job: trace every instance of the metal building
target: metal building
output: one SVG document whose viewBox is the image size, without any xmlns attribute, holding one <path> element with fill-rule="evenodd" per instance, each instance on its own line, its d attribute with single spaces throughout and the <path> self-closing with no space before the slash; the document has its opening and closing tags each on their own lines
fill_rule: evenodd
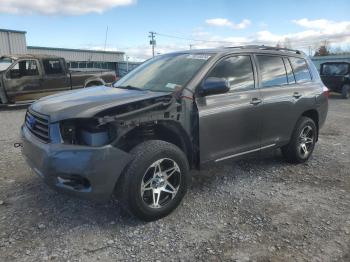
<svg viewBox="0 0 350 262">
<path fill-rule="evenodd" d="M 123 61 L 124 59 L 124 52 L 115 51 L 100 51 L 80 49 L 54 48 L 48 47 L 27 46 L 27 49 L 29 54 L 45 54 L 54 55 L 65 58 L 70 68 L 98 68 L 114 70 L 118 70 L 118 62 Z"/>
<path fill-rule="evenodd" d="M 311 57 L 311 59 L 315 65 L 319 72 L 320 70 L 320 64 L 321 64 L 325 62 L 350 62 L 350 54 L 338 55 L 320 56 L 317 56 Z"/>
<path fill-rule="evenodd" d="M 0 55 L 3 54 L 20 54 L 27 53 L 26 36 L 26 32 L 24 31 L 8 30 L 4 29 L 0 29 Z"/>
<path fill-rule="evenodd" d="M 43 54 L 54 55 L 65 58 L 70 68 L 94 68 L 114 70 L 117 74 L 119 71 L 118 63 L 124 61 L 124 52 L 116 51 L 106 51 L 92 50 L 78 49 L 56 48 L 49 47 L 27 46 L 26 41 L 26 32 L 24 31 L 9 30 L 5 29 L 0 29 L 0 55 L 15 54 Z"/>
</svg>

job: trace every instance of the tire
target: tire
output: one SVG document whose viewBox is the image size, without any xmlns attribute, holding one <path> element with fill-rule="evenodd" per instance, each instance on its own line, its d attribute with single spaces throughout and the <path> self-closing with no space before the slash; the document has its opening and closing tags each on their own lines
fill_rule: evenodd
<svg viewBox="0 0 350 262">
<path fill-rule="evenodd" d="M 342 89 L 342 97 L 345 99 L 349 99 L 350 97 L 350 85 L 347 84 L 343 86 Z"/>
<path fill-rule="evenodd" d="M 298 121 L 293 132 L 291 139 L 288 145 L 282 147 L 282 152 L 287 161 L 291 163 L 304 163 L 309 159 L 313 152 L 315 145 L 318 131 L 315 122 L 311 118 L 307 117 L 301 117 Z"/>
<path fill-rule="evenodd" d="M 151 140 L 142 143 L 133 148 L 131 152 L 133 159 L 124 172 L 117 186 L 117 197 L 125 209 L 131 214 L 144 221 L 154 221 L 166 216 L 172 212 L 180 203 L 186 193 L 189 182 L 189 165 L 185 154 L 176 146 L 168 142 L 157 140 Z M 165 173 L 169 176 L 167 181 Z"/>
</svg>

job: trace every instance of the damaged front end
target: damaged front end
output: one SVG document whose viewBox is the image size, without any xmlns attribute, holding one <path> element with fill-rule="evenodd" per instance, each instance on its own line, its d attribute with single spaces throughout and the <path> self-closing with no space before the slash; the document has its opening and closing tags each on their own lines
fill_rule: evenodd
<svg viewBox="0 0 350 262">
<path fill-rule="evenodd" d="M 158 138 L 167 140 L 185 148 L 189 141 L 182 141 L 178 138 L 181 134 L 172 135 L 171 132 L 182 132 L 177 130 L 181 120 L 182 108 L 176 97 L 171 94 L 138 101 L 102 110 L 90 117 L 64 119 L 50 125 L 51 143 L 38 143 L 34 133 L 24 124 L 22 128 L 23 144 L 23 152 L 29 164 L 35 172 L 45 180 L 47 184 L 58 190 L 91 199 L 105 201 L 112 195 L 119 177 L 126 166 L 133 159 L 129 152 L 132 147 L 146 139 Z"/>
<path fill-rule="evenodd" d="M 60 121 L 60 131 L 63 143 L 67 144 L 91 146 L 96 147 L 110 144 L 117 147 L 130 131 L 136 132 L 142 130 L 143 133 L 138 132 L 138 141 L 143 136 L 156 135 L 152 133 L 157 127 L 165 124 L 171 125 L 175 122 L 180 123 L 182 112 L 182 108 L 176 97 L 172 95 L 166 95 L 164 96 L 143 100 L 119 106 L 102 111 L 90 118 L 85 118 L 71 119 Z M 132 144 L 134 141 L 127 141 Z"/>
</svg>

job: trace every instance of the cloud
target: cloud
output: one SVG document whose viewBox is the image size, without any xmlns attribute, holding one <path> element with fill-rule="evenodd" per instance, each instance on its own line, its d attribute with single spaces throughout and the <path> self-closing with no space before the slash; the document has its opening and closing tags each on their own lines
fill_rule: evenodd
<svg viewBox="0 0 350 262">
<path fill-rule="evenodd" d="M 322 29 L 330 25 L 330 24 L 334 24 L 334 22 L 324 19 L 312 20 L 306 19 L 308 18 L 305 18 L 297 20 L 292 20 L 292 22 L 298 25 L 306 28 L 321 29 Z"/>
<path fill-rule="evenodd" d="M 233 36 L 225 37 L 208 32 L 205 27 L 197 27 L 192 30 L 192 34 L 186 39 L 180 40 L 177 38 L 171 39 L 171 42 L 167 41 L 168 39 L 162 37 L 161 35 L 157 36 L 156 54 L 158 53 L 163 54 L 175 51 L 188 50 L 191 44 L 192 48 L 196 49 L 217 48 L 215 47 L 230 46 L 250 45 L 254 44 L 275 46 L 279 42 L 282 46 L 287 43 L 289 47 L 299 49 L 307 52 L 310 46 L 315 49 L 323 40 L 328 40 L 334 47 L 339 46 L 345 46 L 350 45 L 350 21 L 343 21 L 337 22 L 323 19 L 313 20 L 309 20 L 305 19 L 293 20 L 290 22 L 296 24 L 301 28 L 298 32 L 289 33 L 288 31 L 284 34 L 277 34 L 268 30 L 260 30 L 246 36 Z M 129 61 L 142 61 L 152 56 L 152 50 L 149 44 L 134 46 L 117 49 L 124 51 L 130 57 Z M 227 24 L 227 21 L 216 21 L 215 23 L 220 25 Z M 112 49 L 107 47 L 107 50 L 116 50 Z"/>
<path fill-rule="evenodd" d="M 288 39 L 292 43 L 293 47 L 302 48 L 309 46 L 313 46 L 318 44 L 323 41 L 328 40 L 332 45 L 346 44 L 350 44 L 350 21 L 345 21 L 337 22 L 324 19 L 310 20 L 306 18 L 296 20 L 292 20 L 292 22 L 298 25 L 304 29 L 304 30 L 294 33 L 290 33 L 278 35 L 266 30 L 257 32 L 257 40 L 261 42 L 271 43 L 282 42 Z"/>
<path fill-rule="evenodd" d="M 251 21 L 247 19 L 242 20 L 239 24 L 238 22 L 237 24 L 225 18 L 215 18 L 211 19 L 208 19 L 205 21 L 207 25 L 213 26 L 224 27 L 229 27 L 235 29 L 243 29 L 247 27 L 251 24 Z"/>
<path fill-rule="evenodd" d="M 108 9 L 120 6 L 124 6 L 133 4 L 137 0 L 35 0 L 31 1 L 25 0 L 0 0 L 0 13 L 21 14 L 30 14 L 59 15 L 80 15 L 90 13 L 102 13 Z"/>
</svg>

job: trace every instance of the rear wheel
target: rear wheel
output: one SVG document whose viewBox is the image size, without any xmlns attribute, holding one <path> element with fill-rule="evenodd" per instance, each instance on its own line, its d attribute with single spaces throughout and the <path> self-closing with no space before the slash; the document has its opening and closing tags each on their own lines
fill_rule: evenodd
<svg viewBox="0 0 350 262">
<path fill-rule="evenodd" d="M 186 192 L 189 181 L 189 169 L 187 159 L 185 155 L 179 148 L 172 144 L 158 140 L 151 140 L 140 144 L 134 148 L 130 153 L 135 157 L 128 166 L 117 186 L 117 194 L 124 207 L 132 214 L 142 220 L 147 221 L 151 221 L 159 219 L 171 213 L 180 203 Z"/>
<path fill-rule="evenodd" d="M 312 154 L 315 146 L 317 134 L 317 129 L 315 123 L 311 118 L 305 117 L 301 117 L 297 123 L 291 139 L 288 145 L 282 147 L 282 152 L 288 162 L 295 163 L 302 163 L 308 160 Z"/>
<path fill-rule="evenodd" d="M 342 89 L 342 96 L 345 100 L 346 99 L 350 98 L 350 85 L 347 84 L 343 86 Z"/>
</svg>

